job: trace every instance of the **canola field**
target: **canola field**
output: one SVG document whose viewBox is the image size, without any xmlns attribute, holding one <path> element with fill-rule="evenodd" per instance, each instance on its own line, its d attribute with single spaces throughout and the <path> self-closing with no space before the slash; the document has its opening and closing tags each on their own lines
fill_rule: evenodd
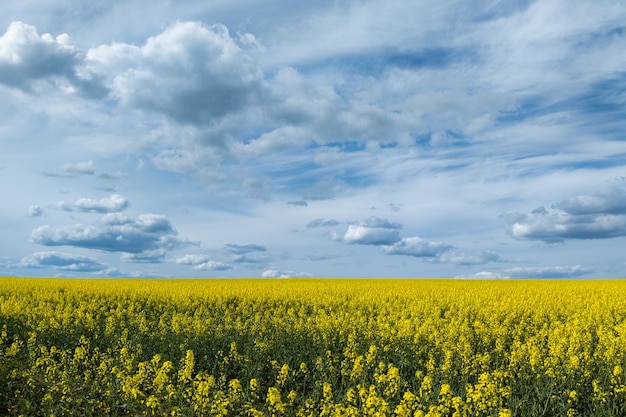
<svg viewBox="0 0 626 417">
<path fill-rule="evenodd" d="M 626 281 L 489 281 L 411 280 L 93 280 L 0 278 L 0 415 L 15 416 L 527 416 L 626 416 Z"/>
</svg>

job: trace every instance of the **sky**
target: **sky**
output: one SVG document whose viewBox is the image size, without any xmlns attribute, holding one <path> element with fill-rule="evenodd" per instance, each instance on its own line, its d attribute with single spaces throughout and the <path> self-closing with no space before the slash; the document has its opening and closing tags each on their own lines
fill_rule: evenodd
<svg viewBox="0 0 626 417">
<path fill-rule="evenodd" d="M 27 0 L 0 3 L 0 275 L 84 277 L 363 277 L 552 278 L 626 278 L 626 3 L 619 0 L 463 1 L 441 0 L 361 0 L 298 2 L 279 0 L 146 1 L 126 0 Z"/>
</svg>

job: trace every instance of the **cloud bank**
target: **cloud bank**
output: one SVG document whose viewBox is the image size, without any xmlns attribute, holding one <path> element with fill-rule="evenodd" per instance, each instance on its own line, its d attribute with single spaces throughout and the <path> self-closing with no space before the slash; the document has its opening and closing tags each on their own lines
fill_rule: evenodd
<svg viewBox="0 0 626 417">
<path fill-rule="evenodd" d="M 46 225 L 34 229 L 31 234 L 31 242 L 47 246 L 67 246 L 113 252 L 122 253 L 126 260 L 144 262 L 159 262 L 169 250 L 184 248 L 192 243 L 179 239 L 169 220 L 165 216 L 156 214 L 141 214 L 136 220 L 115 212 L 104 216 L 98 225 L 87 225 L 79 224 L 57 228 Z"/>
<path fill-rule="evenodd" d="M 550 209 L 540 207 L 527 214 L 521 213 L 507 213 L 503 218 L 508 222 L 510 234 L 517 239 L 539 240 L 550 243 L 560 242 L 570 239 L 605 239 L 626 236 L 626 190 L 616 187 L 590 195 L 582 195 L 553 204 Z"/>
</svg>

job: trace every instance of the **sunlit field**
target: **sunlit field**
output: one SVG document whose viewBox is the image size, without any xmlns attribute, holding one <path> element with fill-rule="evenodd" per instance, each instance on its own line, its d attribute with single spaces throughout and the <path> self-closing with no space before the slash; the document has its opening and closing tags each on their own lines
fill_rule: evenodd
<svg viewBox="0 0 626 417">
<path fill-rule="evenodd" d="M 467 281 L 441 280 L 92 280 L 0 278 L 0 415 L 47 416 L 212 416 L 216 415 L 271 416 L 626 416 L 626 281 Z"/>
</svg>

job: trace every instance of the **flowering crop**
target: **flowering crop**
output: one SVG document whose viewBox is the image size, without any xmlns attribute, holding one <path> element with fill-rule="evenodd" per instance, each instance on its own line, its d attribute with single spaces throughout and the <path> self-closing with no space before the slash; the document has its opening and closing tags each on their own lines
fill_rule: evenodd
<svg viewBox="0 0 626 417">
<path fill-rule="evenodd" d="M 490 281 L 416 280 L 85 280 L 0 278 L 0 415 L 19 416 L 229 416 L 621 416 L 626 415 L 626 281 Z"/>
</svg>

